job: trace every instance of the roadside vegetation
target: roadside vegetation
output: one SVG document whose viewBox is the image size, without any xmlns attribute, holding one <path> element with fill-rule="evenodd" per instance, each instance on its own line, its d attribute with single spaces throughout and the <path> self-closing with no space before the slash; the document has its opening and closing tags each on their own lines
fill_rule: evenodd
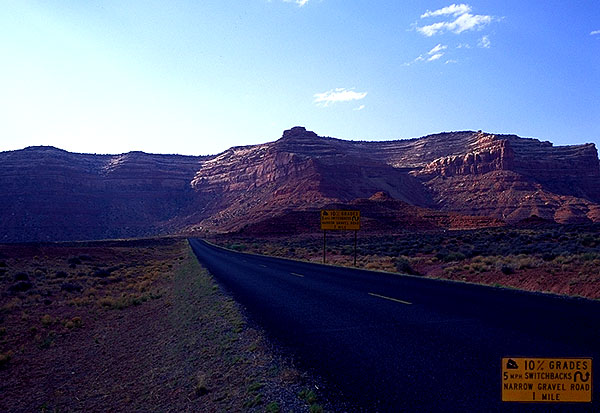
<svg viewBox="0 0 600 413">
<path fill-rule="evenodd" d="M 600 299 L 600 224 L 578 225 L 558 225 L 539 228 L 495 228 L 474 230 L 422 232 L 405 232 L 392 235 L 358 233 L 357 266 L 361 268 L 492 285 Z M 323 242 L 322 233 L 284 238 L 246 238 L 231 236 L 215 237 L 215 242 L 235 250 L 319 262 L 323 260 Z M 354 257 L 353 236 L 351 232 L 331 232 L 327 232 L 327 263 L 337 265 L 352 266 Z"/>
<path fill-rule="evenodd" d="M 260 331 L 248 325 L 235 302 L 223 294 L 208 272 L 198 263 L 184 239 L 151 239 L 145 240 L 35 245 L 0 245 L 0 411 L 21 412 L 96 411 L 248 411 L 253 412 L 310 411 L 312 404 L 298 396 L 302 388 L 314 388 L 313 379 L 295 369 L 292 363 L 273 349 Z"/>
</svg>

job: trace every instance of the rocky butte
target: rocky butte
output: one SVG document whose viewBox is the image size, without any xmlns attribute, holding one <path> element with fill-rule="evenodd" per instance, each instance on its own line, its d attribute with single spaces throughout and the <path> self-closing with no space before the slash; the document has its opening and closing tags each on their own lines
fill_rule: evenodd
<svg viewBox="0 0 600 413">
<path fill-rule="evenodd" d="M 0 153 L 0 242 L 92 239 L 141 236 L 206 230 L 235 231 L 292 213 L 307 213 L 326 205 L 358 203 L 373 213 L 374 228 L 384 229 L 376 217 L 402 214 L 405 218 L 435 216 L 439 218 L 425 222 L 468 222 L 472 225 L 494 225 L 501 221 L 511 224 L 535 217 L 560 223 L 600 222 L 600 167 L 597 151 L 593 144 L 557 146 L 534 139 L 469 131 L 436 134 L 414 139 L 375 142 L 343 140 L 319 136 L 301 126 L 285 131 L 280 139 L 264 144 L 231 148 L 215 156 L 158 155 L 135 152 L 117 155 L 99 155 L 71 153 L 51 147 L 34 147 Z M 469 216 L 461 221 L 458 215 Z"/>
</svg>

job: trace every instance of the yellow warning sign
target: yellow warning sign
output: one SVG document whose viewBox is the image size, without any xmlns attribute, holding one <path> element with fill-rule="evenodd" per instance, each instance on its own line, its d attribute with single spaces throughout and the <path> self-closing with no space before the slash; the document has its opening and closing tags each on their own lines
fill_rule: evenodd
<svg viewBox="0 0 600 413">
<path fill-rule="evenodd" d="M 592 358 L 502 358 L 502 401 L 509 402 L 592 402 Z"/>
<path fill-rule="evenodd" d="M 321 230 L 360 230 L 360 211 L 356 210 L 321 210 Z"/>
</svg>

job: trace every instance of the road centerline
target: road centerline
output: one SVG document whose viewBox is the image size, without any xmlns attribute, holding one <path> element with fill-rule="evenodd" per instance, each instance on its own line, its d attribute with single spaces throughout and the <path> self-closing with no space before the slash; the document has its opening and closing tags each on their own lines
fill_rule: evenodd
<svg viewBox="0 0 600 413">
<path fill-rule="evenodd" d="M 381 295 L 375 293 L 369 292 L 368 294 L 372 296 L 388 300 L 400 303 L 407 305 L 411 305 L 412 303 L 410 302 L 394 298 Z"/>
</svg>

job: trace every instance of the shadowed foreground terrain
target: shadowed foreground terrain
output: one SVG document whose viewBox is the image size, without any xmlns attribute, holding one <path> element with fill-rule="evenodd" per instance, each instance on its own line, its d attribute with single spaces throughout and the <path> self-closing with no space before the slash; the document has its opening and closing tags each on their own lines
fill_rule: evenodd
<svg viewBox="0 0 600 413">
<path fill-rule="evenodd" d="M 58 412 L 79 411 L 94 412 L 117 411 L 121 412 L 242 411 L 309 411 L 306 394 L 311 394 L 310 401 L 318 409 L 313 383 L 281 357 L 275 355 L 260 332 L 246 325 L 235 303 L 223 295 L 210 276 L 198 263 L 185 240 L 171 239 L 59 244 L 0 245 L 0 412 Z"/>
<path fill-rule="evenodd" d="M 512 227 L 450 231 L 406 231 L 391 235 L 358 232 L 358 247 L 357 266 L 365 269 L 389 271 L 429 277 L 516 288 L 531 291 L 538 291 L 600 299 L 600 227 L 596 224 L 584 225 L 545 225 L 527 228 Z M 251 237 L 224 235 L 214 239 L 218 244 L 235 250 L 319 262 L 323 259 L 323 233 L 298 236 L 276 237 Z M 329 231 L 327 235 L 327 262 L 331 264 L 353 266 L 353 233 Z"/>
</svg>

